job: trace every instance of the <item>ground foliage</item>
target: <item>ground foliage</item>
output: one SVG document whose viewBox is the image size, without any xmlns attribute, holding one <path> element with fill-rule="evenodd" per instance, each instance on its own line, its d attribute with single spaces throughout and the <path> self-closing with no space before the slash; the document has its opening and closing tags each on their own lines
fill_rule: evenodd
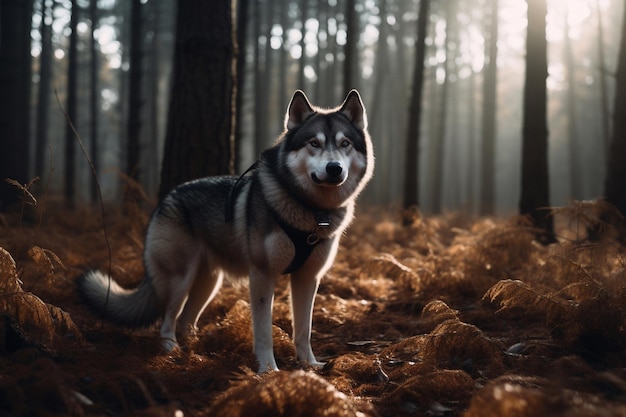
<svg viewBox="0 0 626 417">
<path fill-rule="evenodd" d="M 523 219 L 470 218 L 458 213 L 435 217 L 363 209 L 343 239 L 336 263 L 320 286 L 314 313 L 313 349 L 328 364 L 322 369 L 303 369 L 294 361 L 287 280 L 281 280 L 274 310 L 274 341 L 280 372 L 256 376 L 246 283 L 228 283 L 202 316 L 198 333 L 184 342 L 184 349 L 168 355 L 160 352 L 157 326 L 137 331 L 120 328 L 101 321 L 86 308 L 76 291 L 74 279 L 87 268 L 107 269 L 125 286 L 134 286 L 142 274 L 143 233 L 148 219 L 147 211 L 126 207 L 122 213 L 107 208 L 105 222 L 112 255 L 110 260 L 98 208 L 82 208 L 69 213 L 65 209 L 36 207 L 0 217 L 0 415 L 145 416 L 543 416 L 614 416 L 626 414 L 626 251 L 613 227 L 603 222 L 607 208 L 603 203 L 581 202 L 555 211 L 559 243 L 544 247 L 533 240 L 533 231 Z"/>
</svg>

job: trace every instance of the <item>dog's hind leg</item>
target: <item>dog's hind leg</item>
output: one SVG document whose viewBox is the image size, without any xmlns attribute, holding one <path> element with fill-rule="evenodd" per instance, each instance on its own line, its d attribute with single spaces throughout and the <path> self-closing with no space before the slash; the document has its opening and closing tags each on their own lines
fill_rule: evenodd
<svg viewBox="0 0 626 417">
<path fill-rule="evenodd" d="M 160 332 L 163 348 L 167 353 L 179 346 L 176 337 L 176 322 L 188 298 L 190 290 L 198 271 L 200 259 L 199 258 L 192 260 L 188 266 L 182 271 L 173 274 L 168 277 L 167 298 L 162 326 Z"/>
<path fill-rule="evenodd" d="M 278 369 L 273 352 L 272 327 L 272 313 L 275 285 L 277 277 L 269 276 L 253 267 L 250 272 L 250 293 L 251 313 L 253 325 L 254 351 L 256 357 L 259 364 L 259 373 Z"/>
<path fill-rule="evenodd" d="M 180 330 L 182 336 L 186 336 L 191 331 L 195 331 L 198 319 L 206 307 L 219 291 L 223 281 L 223 273 L 219 270 L 211 270 L 210 264 L 206 261 L 202 261 L 197 272 L 182 313 L 178 321 Z"/>
<path fill-rule="evenodd" d="M 297 359 L 312 366 L 321 366 L 325 364 L 317 361 L 314 355 L 310 344 L 311 328 L 314 300 L 319 284 L 319 279 L 315 276 L 304 273 L 297 274 L 297 272 L 292 275 L 290 282 L 291 288 L 291 297 L 293 328 L 293 335 Z"/>
</svg>

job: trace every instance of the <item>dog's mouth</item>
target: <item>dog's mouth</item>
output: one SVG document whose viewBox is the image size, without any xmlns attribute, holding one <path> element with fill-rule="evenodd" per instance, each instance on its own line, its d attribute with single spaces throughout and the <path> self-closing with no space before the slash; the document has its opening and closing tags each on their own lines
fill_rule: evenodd
<svg viewBox="0 0 626 417">
<path fill-rule="evenodd" d="M 340 176 L 334 177 L 330 176 L 326 178 L 323 180 L 318 177 L 315 173 L 311 173 L 311 178 L 316 185 L 331 187 L 337 187 L 341 185 L 345 182 L 345 179 Z"/>
</svg>

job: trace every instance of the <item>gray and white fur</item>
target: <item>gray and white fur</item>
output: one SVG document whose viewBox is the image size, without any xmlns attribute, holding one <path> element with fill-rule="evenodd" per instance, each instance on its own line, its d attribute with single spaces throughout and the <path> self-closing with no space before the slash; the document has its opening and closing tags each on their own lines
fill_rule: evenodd
<svg viewBox="0 0 626 417">
<path fill-rule="evenodd" d="M 136 327 L 148 325 L 162 318 L 160 334 L 165 350 L 170 351 L 178 346 L 176 337 L 177 321 L 180 336 L 195 330 L 199 316 L 220 289 L 225 274 L 230 277 L 249 277 L 250 300 L 253 324 L 254 350 L 261 372 L 278 369 L 273 352 L 272 329 L 272 308 L 276 281 L 283 274 L 290 273 L 293 336 L 298 361 L 319 367 L 310 345 L 311 324 L 314 300 L 320 280 L 333 263 L 341 236 L 353 218 L 355 200 L 373 174 L 374 160 L 372 143 L 368 134 L 366 112 L 358 92 L 352 89 L 341 106 L 328 110 L 312 106 L 302 91 L 296 91 L 289 105 L 285 120 L 285 130 L 273 147 L 266 150 L 248 175 L 209 177 L 184 183 L 169 193 L 154 210 L 147 229 L 144 254 L 145 276 L 136 289 L 124 289 L 102 271 L 88 271 L 78 279 L 79 290 L 93 308 L 115 323 Z"/>
</svg>

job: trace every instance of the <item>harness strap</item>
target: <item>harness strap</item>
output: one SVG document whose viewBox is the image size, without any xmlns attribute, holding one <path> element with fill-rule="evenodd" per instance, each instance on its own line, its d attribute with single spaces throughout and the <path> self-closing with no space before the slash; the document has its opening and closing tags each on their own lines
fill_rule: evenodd
<svg viewBox="0 0 626 417">
<path fill-rule="evenodd" d="M 285 221 L 274 209 L 270 207 L 270 211 L 276 222 L 279 224 L 294 246 L 295 252 L 293 260 L 283 272 L 283 274 L 289 274 L 299 269 L 307 260 L 316 246 L 326 239 L 319 238 L 317 232 L 320 227 L 328 227 L 330 224 L 330 217 L 327 211 L 317 211 L 314 213 L 316 222 L 316 226 L 313 232 L 303 231 L 294 227 Z M 243 174 L 241 174 L 231 189 L 225 203 L 225 221 L 230 222 L 234 219 L 235 201 L 240 188 L 242 179 L 250 172 L 258 168 L 259 162 L 257 159 Z"/>
<path fill-rule="evenodd" d="M 259 161 L 257 160 L 243 173 L 239 177 L 232 188 L 230 190 L 228 196 L 226 200 L 224 210 L 225 220 L 227 223 L 232 221 L 234 218 L 235 202 L 237 194 L 238 194 L 242 179 L 250 172 L 254 170 L 258 167 Z"/>
<path fill-rule="evenodd" d="M 308 259 L 315 247 L 325 239 L 318 238 L 314 231 L 313 233 L 300 230 L 287 223 L 273 210 L 271 210 L 272 214 L 276 221 L 278 223 L 289 238 L 294 246 L 295 254 L 291 262 L 283 272 L 283 274 L 289 274 L 299 269 Z M 314 239 L 310 238 L 314 235 Z"/>
</svg>

